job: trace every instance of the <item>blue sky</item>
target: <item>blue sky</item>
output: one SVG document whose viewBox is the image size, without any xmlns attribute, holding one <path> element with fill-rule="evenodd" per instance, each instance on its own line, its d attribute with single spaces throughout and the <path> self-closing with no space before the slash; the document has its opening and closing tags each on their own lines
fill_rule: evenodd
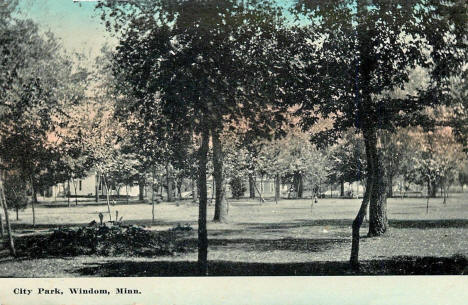
<svg viewBox="0 0 468 305">
<path fill-rule="evenodd" d="M 39 24 L 41 30 L 45 31 L 50 29 L 61 41 L 65 49 L 72 51 L 79 51 L 94 57 L 99 53 L 101 48 L 105 43 L 116 43 L 105 30 L 104 26 L 101 22 L 98 13 L 94 9 L 96 2 L 73 2 L 73 0 L 19 0 L 19 14 L 24 17 L 30 18 Z"/>
<path fill-rule="evenodd" d="M 78 51 L 90 55 L 91 58 L 99 54 L 101 48 L 105 43 L 116 44 L 116 39 L 110 37 L 100 19 L 99 13 L 94 10 L 96 4 L 96 0 L 81 0 L 79 3 L 72 0 L 19 0 L 19 5 L 20 15 L 24 17 L 33 19 L 40 27 L 43 31 L 50 30 L 60 39 L 65 49 L 69 51 Z M 292 3 L 294 0 L 278 0 L 279 3 L 285 4 Z"/>
</svg>

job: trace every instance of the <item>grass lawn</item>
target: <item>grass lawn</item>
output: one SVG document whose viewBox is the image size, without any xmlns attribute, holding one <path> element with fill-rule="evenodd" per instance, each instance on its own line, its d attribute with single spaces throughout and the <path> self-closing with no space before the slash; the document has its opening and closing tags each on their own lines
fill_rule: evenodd
<svg viewBox="0 0 468 305">
<path fill-rule="evenodd" d="M 348 267 L 351 239 L 351 223 L 360 205 L 360 199 L 322 199 L 311 209 L 311 199 L 298 200 L 281 200 L 279 204 L 269 201 L 260 205 L 256 200 L 230 201 L 229 220 L 227 224 L 208 223 L 210 274 L 217 275 L 325 275 L 354 274 Z M 363 266 L 360 274 L 467 274 L 466 260 L 462 256 L 468 256 L 468 242 L 466 237 L 468 229 L 468 194 L 451 194 L 447 204 L 443 206 L 441 198 L 431 199 L 429 213 L 426 214 L 426 198 L 388 199 L 388 210 L 390 229 L 387 235 L 376 238 L 365 238 L 367 223 L 363 224 L 360 256 Z M 198 213 L 198 206 L 187 202 L 177 206 L 173 203 L 162 203 L 156 206 L 156 223 L 151 225 L 151 204 L 116 205 L 112 207 L 113 217 L 117 209 L 124 223 L 144 225 L 153 230 L 166 230 L 179 224 L 190 224 L 195 230 L 185 238 L 184 243 L 189 249 L 188 253 L 178 255 L 150 258 L 146 257 L 107 257 L 85 256 L 63 258 L 15 259 L 9 258 L 5 249 L 0 254 L 0 277 L 48 277 L 194 275 L 196 270 L 197 250 L 196 229 Z M 37 228 L 31 229 L 32 216 L 30 209 L 20 213 L 20 221 L 13 220 L 13 225 L 18 235 L 35 234 L 49 231 L 56 226 L 77 226 L 86 224 L 94 220 L 99 221 L 98 215 L 101 211 L 107 220 L 107 206 L 79 206 L 50 208 L 40 206 L 36 208 Z M 213 214 L 213 206 L 208 209 L 209 220 Z M 454 254 L 457 267 L 453 267 Z"/>
</svg>

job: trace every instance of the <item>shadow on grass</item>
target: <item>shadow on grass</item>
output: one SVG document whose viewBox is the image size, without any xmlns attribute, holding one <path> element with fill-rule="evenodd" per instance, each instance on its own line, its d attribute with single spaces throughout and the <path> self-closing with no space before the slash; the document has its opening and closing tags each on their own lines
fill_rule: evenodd
<svg viewBox="0 0 468 305">
<path fill-rule="evenodd" d="M 435 220 L 389 220 L 390 227 L 402 229 L 403 228 L 429 229 L 434 228 L 468 228 L 468 219 L 437 219 Z"/>
<path fill-rule="evenodd" d="M 351 228 L 352 223 L 352 219 L 325 219 L 315 220 L 297 219 L 293 222 L 271 223 L 239 223 L 239 225 L 246 225 L 247 229 L 256 230 L 256 229 L 263 230 L 284 230 L 305 227 L 312 227 L 316 226 L 325 227 L 346 227 Z M 433 220 L 389 220 L 389 226 L 391 227 L 400 229 L 405 228 L 427 229 L 434 228 L 468 228 L 468 219 L 437 219 Z M 365 222 L 363 226 L 364 228 L 367 224 Z"/>
<path fill-rule="evenodd" d="M 302 239 L 292 238 L 270 239 L 257 239 L 245 238 L 237 239 L 227 238 L 223 239 L 219 238 L 209 238 L 209 245 L 211 249 L 221 249 L 225 250 L 234 249 L 241 249 L 248 252 L 288 251 L 303 252 L 319 252 L 328 250 L 340 244 L 346 243 L 350 243 L 349 239 Z M 190 238 L 180 241 L 180 244 L 188 251 L 194 252 L 197 251 L 197 238 Z"/>
<path fill-rule="evenodd" d="M 359 271 L 352 270 L 347 262 L 321 262 L 299 263 L 256 263 L 221 261 L 211 261 L 208 268 L 210 276 L 306 276 L 317 275 L 321 276 L 358 275 L 456 275 L 467 274 L 467 258 L 460 256 L 448 257 L 395 257 L 385 260 L 374 260 L 361 262 L 361 267 Z M 190 261 L 168 262 L 137 262 L 120 261 L 95 264 L 71 271 L 84 276 L 114 277 L 169 276 L 197 276 L 197 263 Z"/>
</svg>

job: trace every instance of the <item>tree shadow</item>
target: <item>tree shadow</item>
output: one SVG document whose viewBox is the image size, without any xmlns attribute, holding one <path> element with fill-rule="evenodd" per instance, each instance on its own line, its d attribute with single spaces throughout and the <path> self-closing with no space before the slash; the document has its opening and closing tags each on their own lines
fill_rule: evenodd
<svg viewBox="0 0 468 305">
<path fill-rule="evenodd" d="M 467 258 L 462 256 L 444 257 L 400 257 L 396 256 L 385 260 L 376 260 L 362 261 L 359 270 L 352 269 L 348 262 L 339 261 L 292 263 L 257 263 L 222 261 L 210 261 L 208 264 L 209 276 L 216 276 L 329 276 L 356 275 L 462 275 L 468 273 Z M 85 267 L 69 271 L 84 276 L 117 277 L 172 276 L 197 276 L 197 263 L 192 261 L 167 261 L 145 262 L 114 261 L 89 265 Z"/>
<path fill-rule="evenodd" d="M 315 220 L 297 219 L 293 222 L 265 223 L 240 223 L 238 224 L 247 226 L 246 229 L 257 230 L 284 230 L 305 227 L 313 227 L 317 226 L 324 227 L 344 227 L 351 228 L 352 222 L 354 220 L 348 219 L 321 219 Z M 415 228 L 419 229 L 440 228 L 468 228 L 468 219 L 445 219 L 423 220 L 402 220 L 394 219 L 389 221 L 389 226 L 395 228 L 401 229 L 402 228 Z M 363 227 L 367 226 L 364 222 Z"/>
<path fill-rule="evenodd" d="M 226 251 L 240 249 L 247 252 L 259 252 L 282 251 L 290 251 L 307 253 L 312 252 L 319 252 L 328 250 L 338 245 L 351 243 L 349 239 L 341 239 L 337 238 L 331 239 L 302 239 L 292 238 L 270 239 L 264 239 L 242 238 L 238 239 L 226 238 L 209 238 L 209 247 L 213 250 L 221 250 Z M 188 252 L 195 252 L 197 249 L 197 238 L 188 238 L 180 241 L 180 243 Z"/>
<path fill-rule="evenodd" d="M 389 220 L 390 227 L 402 229 L 405 228 L 427 229 L 436 228 L 468 228 L 468 219 L 437 219 L 435 220 Z"/>
<path fill-rule="evenodd" d="M 265 223 L 237 223 L 240 225 L 245 225 L 247 229 L 256 230 L 256 229 L 267 230 L 278 230 L 291 229 L 303 227 L 327 227 L 325 226 L 332 227 L 330 226 L 337 227 L 350 227 L 352 223 L 352 220 L 344 219 L 319 219 L 315 220 L 305 219 L 297 219 L 292 222 Z"/>
</svg>

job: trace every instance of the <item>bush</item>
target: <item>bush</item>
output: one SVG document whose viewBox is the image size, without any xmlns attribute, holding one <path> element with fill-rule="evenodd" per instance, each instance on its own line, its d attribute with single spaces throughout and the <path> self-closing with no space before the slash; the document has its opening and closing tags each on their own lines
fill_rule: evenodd
<svg viewBox="0 0 468 305">
<path fill-rule="evenodd" d="M 231 188 L 232 195 L 234 199 L 238 199 L 243 196 L 247 189 L 243 182 L 242 178 L 240 177 L 233 177 L 229 183 Z"/>
<path fill-rule="evenodd" d="M 184 232 L 165 231 L 157 232 L 147 230 L 139 226 L 133 225 L 123 225 L 119 223 L 113 223 L 109 222 L 102 225 L 93 222 L 86 226 L 76 228 L 56 228 L 51 235 L 42 234 L 22 237 L 18 239 L 17 246 L 18 252 L 25 256 L 36 257 L 47 257 L 52 256 L 65 257 L 83 255 L 114 256 L 144 256 L 151 257 L 156 256 L 173 255 L 186 251 L 186 247 L 178 242 L 177 237 Z"/>
</svg>

